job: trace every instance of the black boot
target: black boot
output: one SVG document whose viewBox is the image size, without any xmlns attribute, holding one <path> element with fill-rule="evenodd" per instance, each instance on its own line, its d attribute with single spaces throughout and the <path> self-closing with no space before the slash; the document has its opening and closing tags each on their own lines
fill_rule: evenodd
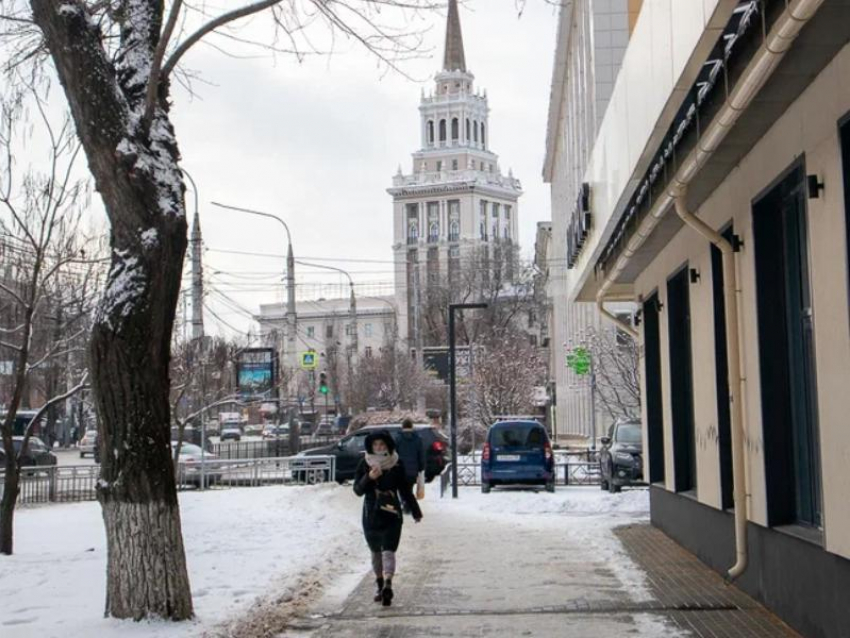
<svg viewBox="0 0 850 638">
<path fill-rule="evenodd" d="M 382 602 L 382 594 L 384 586 L 384 580 L 381 576 L 376 579 L 377 591 L 374 597 L 374 602 Z"/>
<path fill-rule="evenodd" d="M 393 597 L 392 582 L 392 578 L 388 578 L 384 581 L 384 585 L 381 593 L 382 601 L 383 606 L 387 607 L 391 605 Z"/>
</svg>

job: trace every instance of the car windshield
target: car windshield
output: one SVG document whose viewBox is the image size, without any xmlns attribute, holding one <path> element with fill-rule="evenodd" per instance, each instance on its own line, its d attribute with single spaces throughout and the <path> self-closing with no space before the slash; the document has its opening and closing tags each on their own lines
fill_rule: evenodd
<svg viewBox="0 0 850 638">
<path fill-rule="evenodd" d="M 200 456 L 202 452 L 200 446 L 192 444 L 183 443 L 180 452 L 181 455 L 186 455 L 191 456 L 195 455 Z"/>
<path fill-rule="evenodd" d="M 515 424 L 510 426 L 497 428 L 492 431 L 492 445 L 499 447 L 542 447 L 546 439 L 544 430 L 537 425 L 531 424 Z"/>
<path fill-rule="evenodd" d="M 642 433 L 640 425 L 636 423 L 622 423 L 617 427 L 616 440 L 623 443 L 642 443 Z"/>
<path fill-rule="evenodd" d="M 45 444 L 39 439 L 35 437 L 31 437 L 28 444 L 28 452 L 37 451 L 41 452 L 46 450 Z M 23 437 L 15 437 L 13 440 L 13 446 L 16 451 L 19 451 L 22 445 L 23 441 Z"/>
</svg>

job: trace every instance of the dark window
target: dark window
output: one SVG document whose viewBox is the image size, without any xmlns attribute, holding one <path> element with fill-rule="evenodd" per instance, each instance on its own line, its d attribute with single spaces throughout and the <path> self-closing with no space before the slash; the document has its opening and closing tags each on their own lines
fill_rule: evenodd
<svg viewBox="0 0 850 638">
<path fill-rule="evenodd" d="M 808 264 L 807 225 L 804 189 L 805 170 L 801 163 L 755 204 L 753 210 L 757 295 L 758 328 L 765 466 L 768 503 L 768 521 L 770 525 L 796 523 L 817 527 L 821 526 L 821 474 L 819 456 L 813 323 Z"/>
<path fill-rule="evenodd" d="M 432 121 L 428 121 L 427 125 L 428 135 L 428 143 L 433 145 L 434 141 L 434 122 Z"/>
<path fill-rule="evenodd" d="M 446 141 L 446 132 L 447 134 L 446 125 L 446 120 L 442 119 L 439 123 L 439 139 L 442 143 Z"/>
<path fill-rule="evenodd" d="M 665 482 L 665 461 L 663 431 L 663 416 L 661 374 L 661 355 L 660 346 L 658 297 L 655 293 L 643 303 L 644 343 L 644 370 L 646 389 L 646 409 L 649 463 L 649 478 L 651 483 Z"/>
<path fill-rule="evenodd" d="M 468 142 L 471 138 L 471 126 L 470 119 L 466 118 L 466 141 Z"/>
<path fill-rule="evenodd" d="M 460 133 L 459 130 L 459 122 L 458 118 L 453 118 L 452 121 L 451 128 L 452 140 L 456 142 L 459 138 Z"/>
<path fill-rule="evenodd" d="M 481 123 L 481 129 L 480 134 L 482 147 L 486 148 L 485 127 L 484 123 Z"/>
<path fill-rule="evenodd" d="M 326 338 L 333 338 L 334 331 L 333 329 L 333 325 L 331 324 L 327 324 L 326 326 L 325 335 L 326 333 Z"/>
<path fill-rule="evenodd" d="M 733 489 L 733 475 L 731 433 L 731 415 L 730 396 L 728 380 L 727 335 L 725 315 L 724 278 L 722 263 L 722 253 L 716 246 L 711 245 L 711 254 L 714 320 L 716 389 L 717 403 L 719 459 L 721 486 L 721 505 L 724 510 L 734 506 Z M 731 224 L 723 234 L 727 241 L 731 239 L 733 232 Z"/>
<path fill-rule="evenodd" d="M 675 478 L 675 489 L 679 492 L 695 490 L 697 485 L 696 460 L 696 449 L 693 407 L 691 329 L 688 268 L 685 267 L 667 281 L 667 303 L 672 419 Z"/>
<path fill-rule="evenodd" d="M 478 127 L 478 123 L 476 120 L 473 124 L 473 129 L 474 141 L 478 143 L 479 136 Z"/>
</svg>

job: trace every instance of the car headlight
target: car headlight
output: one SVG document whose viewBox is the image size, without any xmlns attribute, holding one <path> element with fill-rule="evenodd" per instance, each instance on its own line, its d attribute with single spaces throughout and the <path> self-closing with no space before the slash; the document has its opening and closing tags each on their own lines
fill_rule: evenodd
<svg viewBox="0 0 850 638">
<path fill-rule="evenodd" d="M 632 464 L 634 460 L 633 456 L 630 454 L 621 452 L 617 452 L 613 455 L 615 461 L 619 463 L 628 464 Z"/>
</svg>

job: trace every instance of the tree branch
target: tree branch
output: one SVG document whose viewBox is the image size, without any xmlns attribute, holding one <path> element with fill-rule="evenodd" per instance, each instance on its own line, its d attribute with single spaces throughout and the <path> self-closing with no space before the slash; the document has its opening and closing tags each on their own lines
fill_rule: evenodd
<svg viewBox="0 0 850 638">
<path fill-rule="evenodd" d="M 167 77 L 167 73 L 161 72 L 162 63 L 177 22 L 178 16 L 183 4 L 182 0 L 174 0 L 165 27 L 155 50 L 150 70 L 146 89 L 145 106 L 142 123 L 144 130 L 148 130 L 152 121 L 157 99 L 160 82 Z"/>
</svg>

